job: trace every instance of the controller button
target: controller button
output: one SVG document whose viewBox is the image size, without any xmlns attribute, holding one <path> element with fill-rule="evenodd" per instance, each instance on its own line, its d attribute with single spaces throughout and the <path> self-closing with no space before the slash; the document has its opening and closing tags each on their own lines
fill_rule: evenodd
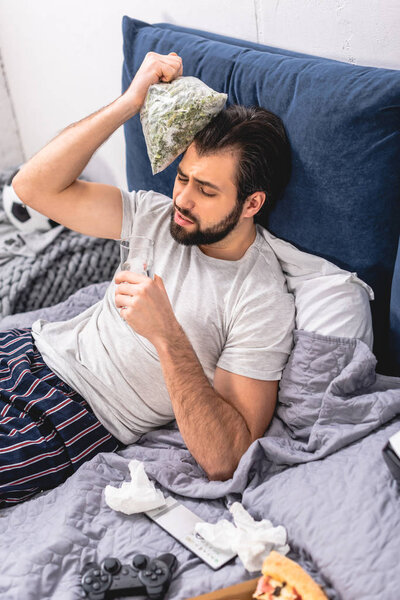
<svg viewBox="0 0 400 600">
<path fill-rule="evenodd" d="M 125 575 L 129 574 L 129 569 L 127 567 L 123 567 L 122 570 L 122 574 Z"/>
<path fill-rule="evenodd" d="M 134 557 L 132 562 L 133 566 L 137 568 L 138 569 L 144 569 L 147 565 L 147 560 L 148 560 L 146 556 L 142 554 L 139 554 Z"/>
<path fill-rule="evenodd" d="M 153 574 L 152 573 L 151 578 L 152 580 L 156 580 L 158 578 L 157 575 Z"/>
<path fill-rule="evenodd" d="M 103 561 L 102 565 L 105 571 L 109 573 L 114 574 L 118 573 L 121 567 L 121 564 L 119 560 L 115 558 L 111 557 L 107 558 Z"/>
<path fill-rule="evenodd" d="M 96 570 L 93 571 L 93 575 L 96 577 L 98 577 L 100 575 L 100 571 L 96 569 Z"/>
<path fill-rule="evenodd" d="M 146 572 L 145 570 L 145 575 L 148 576 L 149 576 L 153 573 L 151 571 L 147 570 Z"/>
<path fill-rule="evenodd" d="M 160 569 L 158 567 L 155 571 L 156 574 L 159 575 L 163 574 L 163 571 Z"/>
<path fill-rule="evenodd" d="M 102 580 L 100 581 L 107 582 L 108 580 L 108 576 L 106 575 L 102 575 L 100 579 Z"/>
<path fill-rule="evenodd" d="M 165 592 L 162 586 L 157 587 L 152 587 L 152 593 L 153 597 L 158 596 L 156 595 L 160 595 L 164 593 L 166 593 Z"/>
<path fill-rule="evenodd" d="M 92 587 L 93 587 L 94 590 L 98 590 L 101 587 L 99 582 L 94 582 Z"/>
<path fill-rule="evenodd" d="M 99 566 L 96 562 L 92 561 L 85 563 L 82 570 L 82 575 L 83 575 L 90 570 L 97 569 L 99 568 Z"/>
<path fill-rule="evenodd" d="M 93 580 L 92 577 L 88 576 L 86 578 L 85 576 L 84 582 L 87 584 L 91 584 Z"/>
</svg>

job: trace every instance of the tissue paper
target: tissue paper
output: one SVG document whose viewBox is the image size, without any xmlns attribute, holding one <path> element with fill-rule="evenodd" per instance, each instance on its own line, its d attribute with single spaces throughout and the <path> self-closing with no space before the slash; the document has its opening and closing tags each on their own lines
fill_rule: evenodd
<svg viewBox="0 0 400 600">
<path fill-rule="evenodd" d="M 166 504 L 165 498 L 160 490 L 156 489 L 154 483 L 149 480 L 145 472 L 143 464 L 139 461 L 135 460 L 131 460 L 128 465 L 132 481 L 123 483 L 119 489 L 108 484 L 105 489 L 105 500 L 108 506 L 114 510 L 122 512 L 129 515 L 146 511 L 162 506 Z"/>
<path fill-rule="evenodd" d="M 199 523 L 195 526 L 196 532 L 212 545 L 219 549 L 229 549 L 237 553 L 245 568 L 250 572 L 260 571 L 265 557 L 273 549 L 285 556 L 291 548 L 286 544 L 287 538 L 286 529 L 282 526 L 273 527 L 271 521 L 267 520 L 255 521 L 239 502 L 234 502 L 229 509 L 236 525 L 224 519 L 215 524 Z"/>
</svg>

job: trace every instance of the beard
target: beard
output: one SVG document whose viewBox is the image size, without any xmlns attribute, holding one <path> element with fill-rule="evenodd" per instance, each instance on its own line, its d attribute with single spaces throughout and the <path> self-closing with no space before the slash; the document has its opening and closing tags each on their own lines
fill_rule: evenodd
<svg viewBox="0 0 400 600">
<path fill-rule="evenodd" d="M 201 230 L 198 221 L 187 211 L 181 208 L 178 212 L 192 221 L 196 228 L 194 231 L 187 232 L 185 228 L 174 221 L 174 216 L 176 208 L 174 203 L 171 213 L 170 232 L 174 240 L 181 244 L 188 246 L 197 245 L 208 245 L 217 243 L 223 239 L 236 227 L 242 212 L 242 206 L 237 202 L 235 208 L 223 219 L 214 225 Z"/>
</svg>

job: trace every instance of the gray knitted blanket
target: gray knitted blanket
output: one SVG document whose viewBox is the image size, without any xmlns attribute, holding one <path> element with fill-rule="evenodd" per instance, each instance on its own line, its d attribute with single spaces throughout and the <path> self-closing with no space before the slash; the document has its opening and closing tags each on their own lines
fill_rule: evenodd
<svg viewBox="0 0 400 600">
<path fill-rule="evenodd" d="M 17 168 L 0 172 L 0 236 L 6 236 L 10 246 L 10 256 L 3 258 L 0 270 L 0 317 L 50 306 L 65 300 L 75 291 L 90 284 L 112 279 L 114 273 L 119 263 L 119 253 L 117 241 L 86 236 L 60 226 L 50 232 L 21 235 L 8 221 L 3 210 L 2 195 L 3 185 Z M 37 236 L 34 240 L 28 236 Z"/>
</svg>

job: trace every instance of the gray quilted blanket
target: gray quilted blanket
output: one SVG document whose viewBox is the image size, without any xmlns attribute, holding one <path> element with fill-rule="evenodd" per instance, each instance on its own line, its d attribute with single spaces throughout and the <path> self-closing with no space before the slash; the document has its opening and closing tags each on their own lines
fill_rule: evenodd
<svg viewBox="0 0 400 600">
<path fill-rule="evenodd" d="M 22 234 L 11 225 L 2 209 L 2 186 L 16 170 L 9 169 L 0 173 L 0 317 L 16 313 L 34 310 L 43 307 L 51 306 L 66 299 L 75 291 L 89 284 L 111 279 L 119 263 L 118 245 L 114 240 L 102 239 L 83 235 L 60 226 L 49 232 L 41 233 Z"/>
<path fill-rule="evenodd" d="M 254 577 L 255 573 L 248 573 L 238 559 L 215 572 L 194 556 L 144 515 L 129 516 L 115 512 L 104 503 L 104 488 L 109 483 L 116 486 L 129 479 L 128 463 L 133 458 L 143 461 L 147 473 L 165 493 L 173 495 L 204 519 L 212 522 L 231 517 L 227 507 L 233 500 L 240 500 L 255 519 L 267 518 L 286 527 L 291 558 L 298 561 L 324 588 L 329 600 L 398 600 L 400 585 L 400 491 L 382 459 L 382 449 L 388 438 L 400 429 L 400 379 L 375 374 L 375 358 L 362 342 L 298 331 L 295 336 L 295 345 L 280 385 L 279 404 L 273 420 L 264 437 L 254 442 L 242 458 L 233 478 L 226 482 L 208 481 L 187 450 L 175 423 L 144 435 L 139 442 L 113 454 L 100 454 L 84 465 L 64 484 L 27 502 L 0 512 L 0 597 L 7 600 L 76 599 L 80 597 L 79 572 L 85 562 L 115 556 L 127 563 L 137 551 L 153 555 L 169 551 L 176 554 L 179 562 L 166 599 L 181 600 Z M 0 327 L 27 326 L 38 316 L 52 320 L 70 318 L 101 297 L 106 287 L 106 283 L 81 290 L 66 303 L 27 315 L 15 315 L 2 320 Z"/>
</svg>

